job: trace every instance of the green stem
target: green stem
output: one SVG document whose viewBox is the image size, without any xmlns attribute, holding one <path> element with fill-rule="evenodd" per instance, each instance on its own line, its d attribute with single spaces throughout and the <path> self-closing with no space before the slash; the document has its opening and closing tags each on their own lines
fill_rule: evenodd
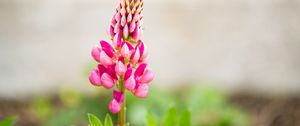
<svg viewBox="0 0 300 126">
<path fill-rule="evenodd" d="M 126 99 L 125 95 L 124 80 L 122 75 L 120 78 L 119 85 L 119 89 L 122 93 L 123 91 L 124 97 L 124 101 L 122 105 L 121 104 L 121 109 L 119 113 L 118 114 L 118 122 L 119 126 L 125 126 L 126 120 Z"/>
</svg>

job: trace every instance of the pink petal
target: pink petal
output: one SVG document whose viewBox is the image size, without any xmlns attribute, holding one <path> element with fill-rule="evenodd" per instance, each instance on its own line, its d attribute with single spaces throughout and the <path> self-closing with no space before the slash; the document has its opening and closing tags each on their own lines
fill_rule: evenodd
<svg viewBox="0 0 300 126">
<path fill-rule="evenodd" d="M 95 61 L 96 60 L 98 62 L 100 62 L 100 54 L 101 50 L 99 46 L 95 46 L 92 50 L 91 54 Z"/>
<path fill-rule="evenodd" d="M 107 72 L 113 79 L 118 80 L 118 78 L 115 71 L 116 64 L 108 66 L 107 66 L 106 70 L 106 74 Z"/>
<path fill-rule="evenodd" d="M 115 67 L 115 71 L 117 75 L 121 76 L 125 74 L 126 70 L 126 67 L 123 62 L 119 61 L 118 62 Z"/>
<path fill-rule="evenodd" d="M 140 16 L 138 13 L 135 13 L 134 18 L 133 17 L 134 21 L 138 21 Z"/>
<path fill-rule="evenodd" d="M 154 74 L 152 70 L 153 69 L 147 69 L 141 77 L 140 80 L 141 83 L 147 83 L 151 82 L 154 78 Z"/>
<path fill-rule="evenodd" d="M 130 51 L 128 46 L 125 42 L 125 44 L 123 44 L 122 49 L 121 47 L 120 54 L 125 58 L 126 58 L 130 55 Z"/>
<path fill-rule="evenodd" d="M 131 22 L 132 20 L 132 16 L 130 12 L 127 17 L 127 22 Z"/>
<path fill-rule="evenodd" d="M 139 85 L 137 89 L 134 91 L 134 95 L 139 98 L 146 98 L 148 95 L 148 85 L 146 84 L 143 84 Z"/>
<path fill-rule="evenodd" d="M 132 33 L 132 39 L 135 41 L 137 41 L 139 36 L 139 29 L 137 25 Z"/>
<path fill-rule="evenodd" d="M 102 76 L 102 74 L 106 72 L 106 68 L 101 64 L 98 64 L 99 75 Z"/>
<path fill-rule="evenodd" d="M 125 79 L 124 86 L 125 88 L 130 91 L 134 89 L 136 85 L 136 82 L 133 76 L 129 77 L 126 81 Z"/>
<path fill-rule="evenodd" d="M 149 60 L 149 56 L 147 54 L 147 56 L 141 59 L 142 60 L 138 62 L 142 64 L 143 63 L 148 64 Z"/>
<path fill-rule="evenodd" d="M 109 110 L 114 114 L 118 113 L 121 109 L 121 104 L 116 101 L 114 98 L 109 104 Z"/>
<path fill-rule="evenodd" d="M 108 32 L 111 38 L 114 38 L 115 35 L 113 26 L 109 26 Z"/>
<path fill-rule="evenodd" d="M 114 85 L 114 81 L 112 77 L 108 74 L 107 73 L 103 73 L 103 75 L 101 77 L 101 82 L 103 86 L 107 89 L 109 89 L 113 87 Z"/>
<path fill-rule="evenodd" d="M 101 63 L 105 66 L 112 65 L 113 63 L 112 58 L 111 60 L 111 56 L 110 58 L 104 51 L 101 51 L 100 56 L 100 63 Z"/>
<path fill-rule="evenodd" d="M 120 92 L 122 91 L 114 90 L 113 93 L 114 99 L 119 103 L 123 103 L 124 99 L 124 93 Z"/>
<path fill-rule="evenodd" d="M 100 78 L 99 71 L 96 67 L 91 73 L 89 77 L 89 79 L 92 84 L 96 86 L 101 86 L 101 82 Z"/>
<path fill-rule="evenodd" d="M 123 6 L 121 10 L 120 11 L 121 15 L 124 16 L 125 16 L 126 12 L 126 10 L 124 6 Z M 126 17 L 125 20 L 126 22 Z M 122 19 L 121 18 L 121 20 L 122 20 Z"/>
<path fill-rule="evenodd" d="M 112 51 L 114 50 L 111 45 L 107 42 L 103 40 L 102 41 L 101 39 L 100 44 L 103 50 L 105 48 Z"/>
<path fill-rule="evenodd" d="M 143 55 L 145 47 L 143 42 L 140 40 L 138 42 L 138 46 L 140 50 L 140 54 Z"/>
<path fill-rule="evenodd" d="M 126 80 L 132 75 L 133 71 L 131 67 L 128 67 L 124 77 L 124 80 Z"/>
<path fill-rule="evenodd" d="M 129 29 L 127 23 L 126 23 L 123 29 L 123 35 L 125 39 L 128 38 L 129 34 Z"/>
<path fill-rule="evenodd" d="M 115 13 L 111 19 L 111 23 L 110 21 L 112 27 L 114 27 L 117 22 L 116 22 L 115 18 L 114 18 L 116 14 Z"/>
<path fill-rule="evenodd" d="M 118 12 L 115 16 L 115 19 L 118 23 L 121 19 L 121 14 Z"/>
<path fill-rule="evenodd" d="M 141 76 L 144 72 L 146 67 L 147 67 L 147 64 L 140 64 L 137 68 L 134 74 L 135 77 Z"/>
<path fill-rule="evenodd" d="M 113 58 L 114 57 L 114 53 L 113 50 L 110 50 L 106 48 L 101 49 L 104 50 L 101 52 L 105 52 L 110 58 Z M 101 53 L 100 52 L 100 54 L 101 54 Z"/>
<path fill-rule="evenodd" d="M 126 42 L 126 43 L 129 48 L 129 50 L 133 52 L 134 50 L 134 48 L 130 42 Z"/>
<path fill-rule="evenodd" d="M 135 64 L 139 61 L 140 55 L 140 53 L 139 48 L 136 48 L 135 52 L 132 54 L 131 58 L 131 62 Z"/>
<path fill-rule="evenodd" d="M 126 22 L 126 16 L 124 14 L 121 19 L 121 26 L 124 26 Z"/>
<path fill-rule="evenodd" d="M 142 59 L 146 58 L 148 55 L 147 47 L 146 46 L 144 42 L 140 40 L 139 39 L 138 44 L 140 50 L 140 54 Z"/>
<path fill-rule="evenodd" d="M 120 32 L 116 34 L 113 39 L 113 43 L 115 47 L 119 47 L 121 44 L 121 37 L 122 37 Z"/>
<path fill-rule="evenodd" d="M 131 21 L 129 29 L 130 33 L 134 32 L 135 28 L 136 28 L 136 24 L 135 21 Z"/>
<path fill-rule="evenodd" d="M 114 33 L 117 33 L 121 31 L 121 26 L 122 28 L 121 23 L 122 22 L 118 21 L 115 26 L 114 29 Z"/>
</svg>

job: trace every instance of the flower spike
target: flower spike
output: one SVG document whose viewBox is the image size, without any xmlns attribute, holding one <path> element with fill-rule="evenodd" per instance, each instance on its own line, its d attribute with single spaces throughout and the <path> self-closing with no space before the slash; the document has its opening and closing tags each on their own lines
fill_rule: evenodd
<svg viewBox="0 0 300 126">
<path fill-rule="evenodd" d="M 98 67 L 94 68 L 91 72 L 89 76 L 89 82 L 95 86 L 102 86 L 107 89 L 113 88 L 113 98 L 109 104 L 109 109 L 113 114 L 118 113 L 123 114 L 125 110 L 124 100 L 126 91 L 133 93 L 135 97 L 142 98 L 146 98 L 148 94 L 149 83 L 154 79 L 154 74 L 153 70 L 149 67 L 148 63 L 149 57 L 147 49 L 146 44 L 141 40 L 143 35 L 143 0 L 120 0 L 119 4 L 115 7 L 115 12 L 109 22 L 109 25 L 107 31 L 109 38 L 112 42 L 108 42 L 102 39 L 99 44 L 92 48 L 91 53 L 92 58 L 98 63 Z"/>
</svg>

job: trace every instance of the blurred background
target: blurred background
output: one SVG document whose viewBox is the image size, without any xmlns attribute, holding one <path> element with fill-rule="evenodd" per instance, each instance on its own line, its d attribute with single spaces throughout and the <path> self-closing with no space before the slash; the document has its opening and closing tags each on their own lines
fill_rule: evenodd
<svg viewBox="0 0 300 126">
<path fill-rule="evenodd" d="M 191 109 L 193 119 L 191 124 L 199 126 L 300 126 L 300 0 L 228 0 L 224 1 L 214 0 L 145 0 L 144 23 L 145 30 L 143 39 L 148 46 L 150 57 L 150 66 L 154 69 L 156 76 L 151 88 L 149 99 L 137 100 L 129 94 L 129 119 L 132 124 L 137 126 L 144 125 L 143 120 L 135 119 L 143 117 L 147 109 L 153 110 L 158 119 L 168 107 L 173 106 L 180 111 L 184 108 Z M 91 48 L 101 40 L 109 40 L 106 30 L 118 0 L 0 0 L 0 119 L 9 116 L 16 116 L 17 120 L 16 125 L 25 126 L 34 126 L 45 125 L 50 126 L 87 125 L 86 113 L 93 113 L 102 117 L 106 114 L 108 102 L 111 98 L 111 92 L 96 88 L 89 84 L 87 77 L 90 71 L 96 65 L 89 53 Z"/>
</svg>

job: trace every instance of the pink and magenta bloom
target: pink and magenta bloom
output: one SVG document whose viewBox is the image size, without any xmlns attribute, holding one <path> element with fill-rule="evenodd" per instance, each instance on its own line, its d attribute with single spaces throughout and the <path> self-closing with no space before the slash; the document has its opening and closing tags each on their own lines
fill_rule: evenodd
<svg viewBox="0 0 300 126">
<path fill-rule="evenodd" d="M 149 83 L 153 80 L 154 74 L 151 68 L 149 68 L 148 63 L 149 56 L 147 50 L 145 43 L 141 39 L 143 33 L 142 22 L 143 16 L 142 12 L 143 8 L 143 0 L 120 0 L 120 3 L 116 6 L 116 11 L 111 20 L 108 31 L 112 44 L 102 39 L 98 45 L 92 48 L 91 54 L 95 61 L 98 62 L 98 66 L 93 69 L 89 77 L 90 82 L 95 86 L 102 86 L 107 89 L 114 89 L 113 93 L 114 97 L 112 101 L 109 104 L 109 108 L 112 113 L 118 113 L 124 100 L 124 91 L 119 89 L 125 89 L 128 91 L 133 93 L 136 97 L 140 98 L 144 98 L 148 96 L 148 87 Z"/>
</svg>

